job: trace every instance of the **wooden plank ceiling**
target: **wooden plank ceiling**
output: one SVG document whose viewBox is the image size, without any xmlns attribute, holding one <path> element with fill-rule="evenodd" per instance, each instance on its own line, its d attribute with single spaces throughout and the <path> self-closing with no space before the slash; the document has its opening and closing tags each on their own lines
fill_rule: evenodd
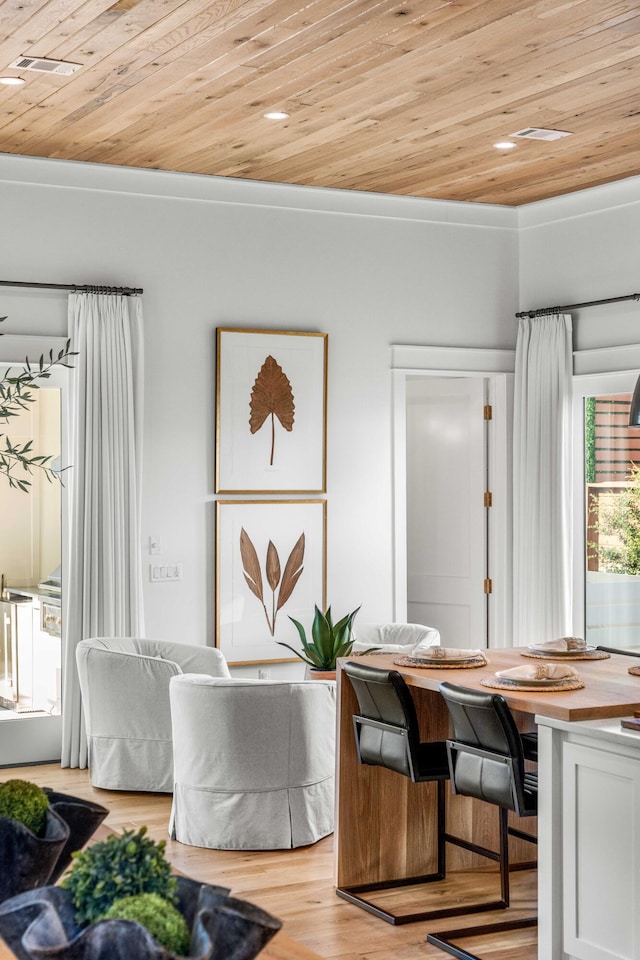
<svg viewBox="0 0 640 960">
<path fill-rule="evenodd" d="M 0 76 L 22 76 L 23 86 L 0 86 L 0 152 L 402 195 L 517 205 L 628 177 L 640 173 L 640 4 L 635 0 L 349 0 L 75 0 L 0 0 Z M 23 55 L 69 60 L 83 65 L 72 77 L 11 69 L 8 64 Z M 573 135 L 554 142 L 521 139 L 509 153 L 496 150 L 493 144 L 528 126 L 568 131 Z M 287 121 L 266 120 L 265 111 L 287 111 Z"/>
</svg>

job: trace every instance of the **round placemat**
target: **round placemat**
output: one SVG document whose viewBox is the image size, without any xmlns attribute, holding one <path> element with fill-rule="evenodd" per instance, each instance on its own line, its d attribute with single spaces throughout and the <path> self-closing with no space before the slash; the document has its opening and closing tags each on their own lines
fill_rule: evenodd
<svg viewBox="0 0 640 960">
<path fill-rule="evenodd" d="M 507 678 L 493 677 L 480 679 L 481 685 L 497 689 L 506 689 L 514 691 L 533 692 L 564 692 L 584 688 L 585 684 L 580 678 L 568 678 L 559 682 L 547 685 L 541 684 L 528 684 L 511 680 Z"/>
<path fill-rule="evenodd" d="M 443 660 L 435 660 L 428 662 L 421 660 L 417 660 L 409 656 L 401 656 L 394 658 L 393 663 L 396 665 L 428 669 L 462 669 L 483 667 L 489 663 L 489 660 L 483 656 L 478 657 L 472 660 L 460 661 L 453 663 L 448 663 Z"/>
<path fill-rule="evenodd" d="M 635 676 L 640 676 L 640 666 L 633 666 L 628 668 L 628 673 Z"/>
<path fill-rule="evenodd" d="M 598 660 L 610 658 L 610 654 L 603 651 L 595 650 L 593 651 L 580 653 L 579 651 L 555 655 L 552 652 L 548 653 L 533 651 L 521 651 L 522 656 L 538 659 L 550 660 L 560 662 L 578 660 Z"/>
</svg>

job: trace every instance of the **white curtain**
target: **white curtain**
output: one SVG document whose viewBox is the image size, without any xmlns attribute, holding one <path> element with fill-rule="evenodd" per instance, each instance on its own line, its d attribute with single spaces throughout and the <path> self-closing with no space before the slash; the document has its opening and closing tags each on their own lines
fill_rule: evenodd
<svg viewBox="0 0 640 960">
<path fill-rule="evenodd" d="M 572 608 L 571 402 L 572 388 L 572 324 L 570 315 L 555 315 L 520 319 L 516 351 L 513 454 L 514 500 L 514 565 L 513 574 L 514 646 L 556 639 L 571 634 Z"/>
<path fill-rule="evenodd" d="M 70 468 L 65 477 L 69 486 L 68 577 L 64 585 L 67 602 L 63 638 L 63 677 L 62 766 L 87 767 L 87 749 L 75 655 L 76 643 L 91 636 L 144 636 L 141 565 L 140 518 L 142 443 L 143 357 L 143 324 L 141 299 L 117 295 L 85 293 L 70 295 L 68 313 L 72 348 L 78 355 L 72 359 L 70 417 Z"/>
</svg>

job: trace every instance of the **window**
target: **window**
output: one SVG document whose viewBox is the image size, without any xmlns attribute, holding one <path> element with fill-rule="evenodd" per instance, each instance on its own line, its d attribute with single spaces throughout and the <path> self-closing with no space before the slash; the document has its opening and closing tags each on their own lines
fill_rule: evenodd
<svg viewBox="0 0 640 960">
<path fill-rule="evenodd" d="M 623 648 L 640 647 L 640 430 L 628 427 L 628 412 L 635 379 L 632 374 L 612 374 L 604 376 L 577 379 L 574 394 L 575 455 L 574 459 L 576 552 L 575 557 L 575 629 L 591 644 Z"/>
</svg>

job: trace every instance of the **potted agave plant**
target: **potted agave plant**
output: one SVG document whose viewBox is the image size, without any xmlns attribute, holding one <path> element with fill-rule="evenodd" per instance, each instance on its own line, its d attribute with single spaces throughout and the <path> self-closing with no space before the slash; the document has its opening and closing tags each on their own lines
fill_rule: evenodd
<svg viewBox="0 0 640 960">
<path fill-rule="evenodd" d="M 350 656 L 354 641 L 351 636 L 353 622 L 360 607 L 345 616 L 334 624 L 330 605 L 324 614 L 316 605 L 311 631 L 311 641 L 307 640 L 306 632 L 304 626 L 292 617 L 289 617 L 297 629 L 302 645 L 302 653 L 283 641 L 276 641 L 281 645 L 285 646 L 308 665 L 310 677 L 317 679 L 335 679 L 337 658 Z M 365 652 L 371 652 L 377 648 L 373 647 Z"/>
</svg>

